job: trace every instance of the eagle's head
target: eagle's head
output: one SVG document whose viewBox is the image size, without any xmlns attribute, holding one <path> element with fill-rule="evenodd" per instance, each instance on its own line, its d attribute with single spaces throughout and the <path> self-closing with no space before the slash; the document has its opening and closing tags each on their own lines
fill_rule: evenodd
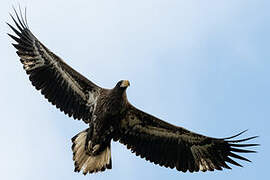
<svg viewBox="0 0 270 180">
<path fill-rule="evenodd" d="M 126 90 L 129 85 L 130 87 L 130 82 L 127 80 L 123 80 L 119 81 L 113 89 L 112 92 L 113 94 L 118 95 L 114 97 L 118 97 L 120 95 L 121 98 L 125 97 L 126 99 Z"/>
<path fill-rule="evenodd" d="M 129 85 L 130 87 L 130 82 L 127 80 L 122 80 L 118 82 L 116 86 L 122 89 L 126 89 Z"/>
<path fill-rule="evenodd" d="M 122 93 L 126 91 L 124 90 L 126 90 L 129 85 L 130 87 L 130 84 L 128 80 L 120 80 L 116 85 L 114 88 L 114 91 L 120 93 L 118 92 L 122 92 Z"/>
</svg>

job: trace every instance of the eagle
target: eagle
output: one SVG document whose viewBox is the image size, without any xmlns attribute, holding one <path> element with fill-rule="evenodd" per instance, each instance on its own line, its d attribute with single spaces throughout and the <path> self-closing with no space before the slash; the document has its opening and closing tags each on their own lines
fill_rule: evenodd
<svg viewBox="0 0 270 180">
<path fill-rule="evenodd" d="M 13 30 L 16 35 L 8 34 L 12 39 L 16 41 L 13 45 L 17 50 L 16 52 L 32 84 L 50 103 L 70 117 L 85 122 L 88 128 L 79 133 L 72 138 L 72 147 L 75 172 L 82 172 L 84 175 L 104 171 L 112 168 L 111 151 L 111 140 L 117 141 L 123 144 L 134 153 L 144 159 L 158 165 L 184 172 L 212 171 L 216 170 L 231 169 L 230 164 L 242 167 L 242 165 L 235 160 L 251 161 L 247 158 L 239 155 L 239 153 L 253 153 L 257 152 L 246 148 L 260 145 L 246 142 L 259 136 L 254 136 L 242 139 L 236 138 L 247 131 L 243 131 L 233 136 L 225 138 L 216 138 L 210 137 L 193 132 L 182 127 L 176 126 L 166 122 L 135 107 L 128 101 L 126 91 L 130 84 L 129 80 L 121 80 L 111 89 L 102 88 L 86 78 L 67 64 L 58 56 L 51 51 L 42 43 L 36 38 L 29 28 L 26 17 L 26 10 L 23 14 L 20 8 L 19 14 L 14 8 L 14 15 L 10 14 L 15 26 L 6 23 Z"/>
</svg>

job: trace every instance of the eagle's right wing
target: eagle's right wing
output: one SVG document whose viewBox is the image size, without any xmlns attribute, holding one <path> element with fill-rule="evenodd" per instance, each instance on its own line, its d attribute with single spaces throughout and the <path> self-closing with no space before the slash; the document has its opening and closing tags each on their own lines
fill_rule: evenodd
<svg viewBox="0 0 270 180">
<path fill-rule="evenodd" d="M 238 153 L 251 153 L 255 151 L 245 149 L 245 147 L 257 146 L 259 144 L 242 144 L 239 142 L 244 142 L 255 138 L 258 136 L 237 140 L 232 139 L 243 133 L 243 132 L 229 138 L 223 138 L 221 139 L 204 136 L 190 131 L 186 129 L 172 125 L 140 110 L 131 105 L 130 104 L 125 117 L 121 120 L 120 127 L 120 136 L 119 141 L 127 146 L 133 152 L 149 161 L 166 167 L 175 168 L 180 171 L 186 172 L 188 169 L 190 172 L 205 171 L 221 170 L 224 168 L 230 168 L 230 166 L 226 164 L 228 162 L 237 166 L 241 166 L 240 164 L 231 158 L 235 158 L 239 160 L 249 161 L 248 159 L 237 154 Z M 119 140 L 116 137 L 115 140 Z"/>
<path fill-rule="evenodd" d="M 12 45 L 18 50 L 17 53 L 30 80 L 37 90 L 41 90 L 41 92 L 45 97 L 50 102 L 66 114 L 75 118 L 73 119 L 81 119 L 85 122 L 88 123 L 91 118 L 94 107 L 100 91 L 104 90 L 93 83 L 77 72 L 68 65 L 59 57 L 53 53 L 40 42 L 32 33 L 22 15 L 22 12 L 20 18 L 15 10 L 17 21 L 11 14 L 11 16 L 17 27 L 17 29 L 7 23 L 11 29 L 15 32 L 18 37 L 8 34 L 13 39 L 18 43 Z"/>
</svg>

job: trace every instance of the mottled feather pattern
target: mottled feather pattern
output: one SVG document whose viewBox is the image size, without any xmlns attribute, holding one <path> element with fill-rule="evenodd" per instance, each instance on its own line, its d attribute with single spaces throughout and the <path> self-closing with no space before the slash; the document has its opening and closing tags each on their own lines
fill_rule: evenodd
<svg viewBox="0 0 270 180">
<path fill-rule="evenodd" d="M 16 30 L 12 25 L 8 24 L 18 37 L 8 34 L 13 39 L 18 43 L 12 45 L 18 50 L 17 53 L 30 80 L 37 90 L 41 90 L 41 92 L 45 97 L 50 102 L 66 114 L 75 118 L 73 119 L 83 119 L 83 121 L 88 122 L 91 120 L 94 105 L 96 102 L 89 102 L 89 93 L 92 96 L 98 96 L 97 92 L 100 88 L 74 70 L 69 66 L 59 57 L 53 53 L 47 48 L 33 35 L 28 26 L 25 19 L 15 11 L 15 13 L 17 20 L 11 15 L 11 16 L 17 28 Z"/>
<path fill-rule="evenodd" d="M 126 145 L 128 149 L 129 149 L 137 155 L 149 161 L 159 165 L 171 168 L 175 168 L 180 171 L 184 172 L 188 171 L 192 172 L 222 170 L 223 168 L 232 169 L 227 163 L 230 163 L 237 166 L 241 166 L 240 164 L 232 159 L 233 158 L 250 162 L 248 159 L 234 153 L 253 153 L 256 151 L 241 149 L 245 147 L 258 146 L 258 144 L 236 144 L 238 143 L 247 141 L 255 138 L 258 136 L 237 140 L 231 140 L 234 138 L 245 132 L 243 132 L 233 137 L 220 139 L 204 136 L 170 124 L 163 121 L 139 110 L 135 110 L 131 105 L 129 113 L 121 122 L 122 135 L 120 139 L 120 142 Z"/>
</svg>

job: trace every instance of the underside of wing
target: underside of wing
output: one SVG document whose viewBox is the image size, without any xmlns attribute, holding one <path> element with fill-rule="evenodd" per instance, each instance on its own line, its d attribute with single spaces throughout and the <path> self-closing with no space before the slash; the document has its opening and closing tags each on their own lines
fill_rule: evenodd
<svg viewBox="0 0 270 180">
<path fill-rule="evenodd" d="M 127 148 L 141 157 L 149 161 L 166 167 L 175 168 L 179 171 L 185 172 L 188 171 L 192 172 L 203 171 L 223 170 L 223 168 L 232 169 L 227 163 L 233 164 L 237 166 L 242 166 L 232 158 L 240 160 L 249 161 L 248 159 L 235 153 L 253 153 L 254 151 L 243 149 L 245 147 L 257 146 L 259 144 L 241 144 L 241 142 L 247 141 L 256 138 L 256 136 L 244 139 L 236 140 L 232 139 L 242 134 L 243 132 L 233 137 L 220 139 L 208 137 L 194 133 L 183 128 L 172 125 L 156 118 L 131 106 L 125 118 L 121 122 L 121 132 L 122 134 L 119 141 L 127 146 Z"/>
<path fill-rule="evenodd" d="M 8 35 L 18 43 L 12 45 L 17 49 L 17 53 L 30 80 L 37 90 L 41 90 L 41 92 L 45 97 L 50 102 L 66 114 L 72 116 L 76 119 L 81 119 L 86 122 L 89 122 L 96 101 L 99 95 L 100 88 L 70 67 L 62 60 L 43 45 L 31 32 L 27 24 L 26 17 L 24 20 L 20 9 L 20 17 L 14 9 L 17 20 L 11 15 L 12 18 L 17 28 L 13 27 L 12 25 L 8 24 L 11 29 L 15 32 L 16 36 L 9 34 Z"/>
</svg>

